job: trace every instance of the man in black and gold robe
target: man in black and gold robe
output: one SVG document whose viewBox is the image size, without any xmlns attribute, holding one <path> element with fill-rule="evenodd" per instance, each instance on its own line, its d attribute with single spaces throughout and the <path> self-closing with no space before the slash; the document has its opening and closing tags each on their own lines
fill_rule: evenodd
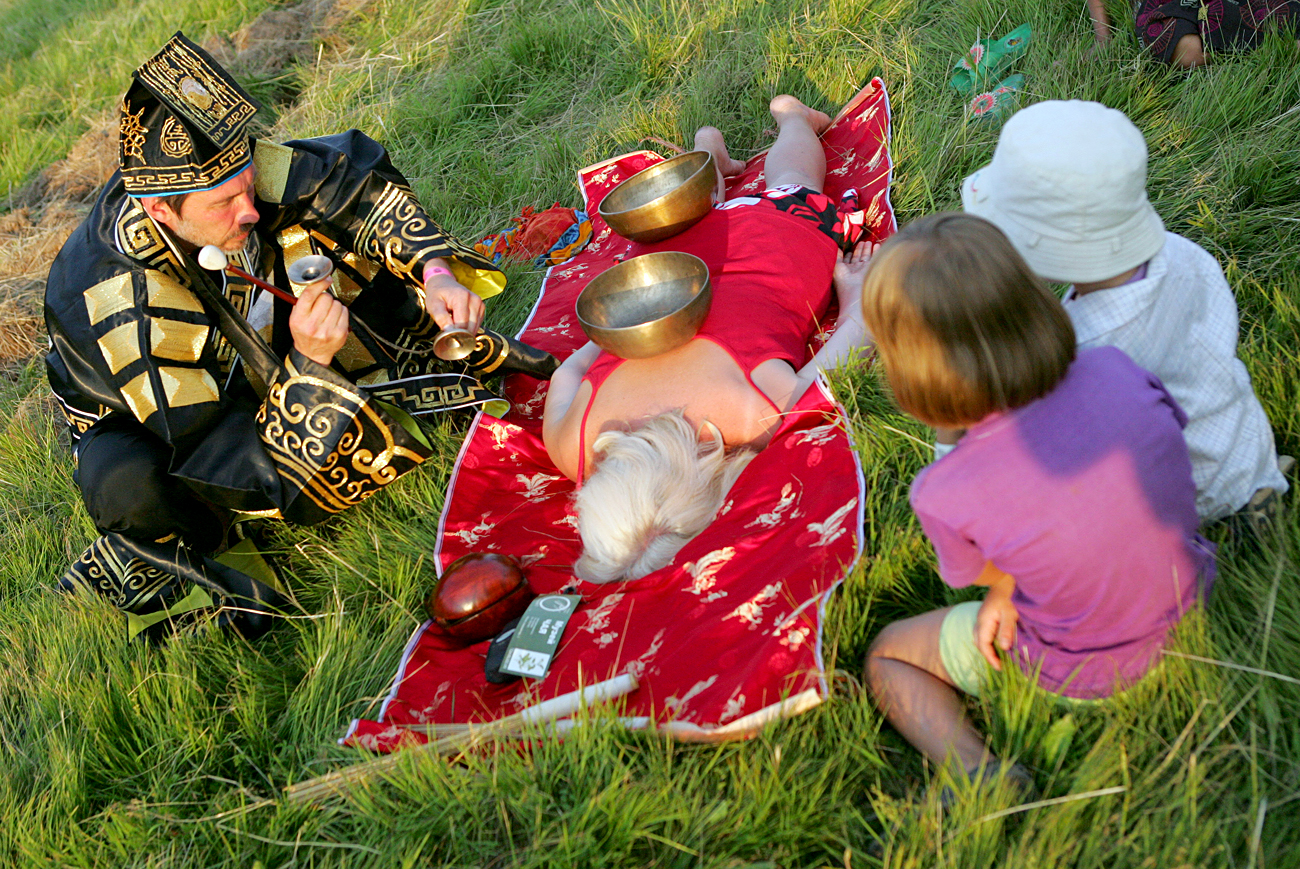
<svg viewBox="0 0 1300 869">
<path fill-rule="evenodd" d="M 257 105 L 208 54 L 178 33 L 138 71 L 121 107 L 120 166 L 87 219 L 69 238 L 51 267 L 44 307 L 52 347 L 47 357 L 48 377 L 71 428 L 78 486 L 100 536 L 59 581 L 64 590 L 95 589 L 127 612 L 132 633 L 161 631 L 180 612 L 219 607 L 221 620 L 248 635 L 260 634 L 283 601 L 273 574 L 246 542 L 231 548 L 233 520 L 252 514 L 311 524 L 356 504 L 422 462 L 431 452 L 410 416 L 377 399 L 373 384 L 400 379 L 416 387 L 384 393 L 408 406 L 470 407 L 493 398 L 469 375 L 441 372 L 428 347 L 439 328 L 452 325 L 475 330 L 484 313 L 481 298 L 501 292 L 505 278 L 491 263 L 445 233 L 428 217 L 381 145 L 357 131 L 281 144 L 252 139 L 245 131 Z M 305 255 L 324 254 L 334 262 L 333 295 L 321 283 L 305 288 L 293 306 L 233 273 L 200 269 L 197 251 L 209 243 L 223 250 L 231 266 L 287 289 L 286 267 Z"/>
</svg>

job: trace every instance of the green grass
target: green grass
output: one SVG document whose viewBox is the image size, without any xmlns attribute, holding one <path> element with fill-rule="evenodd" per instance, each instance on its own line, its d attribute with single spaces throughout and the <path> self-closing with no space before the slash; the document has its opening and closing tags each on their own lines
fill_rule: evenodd
<svg viewBox="0 0 1300 869">
<path fill-rule="evenodd" d="M 132 71 L 178 29 L 200 43 L 211 35 L 226 35 L 270 5 L 266 0 L 201 0 L 173 4 L 158 0 L 8 0 L 0 9 L 0 196 L 10 197 L 46 165 L 64 156 L 77 137 L 86 130 L 90 120 L 116 110 Z"/>
<path fill-rule="evenodd" d="M 835 387 L 850 411 L 868 485 L 867 552 L 830 608 L 826 639 L 836 670 L 831 701 L 744 744 L 694 748 L 598 725 L 524 753 L 508 748 L 451 765 L 410 760 L 376 788 L 313 810 L 275 805 L 240 814 L 233 811 L 358 757 L 333 745 L 351 717 L 373 713 L 417 616 L 447 479 L 465 420 L 440 420 L 436 455 L 423 469 L 324 528 L 278 530 L 273 543 L 303 613 L 253 645 L 212 631 L 178 638 L 160 650 L 125 643 L 121 619 L 103 604 L 60 597 L 47 588 L 94 534 L 71 484 L 70 462 L 37 360 L 0 387 L 0 859 L 15 866 L 866 866 L 874 829 L 891 829 L 885 857 L 891 866 L 1300 866 L 1300 599 L 1300 519 L 1290 495 L 1278 536 L 1258 546 L 1217 529 L 1221 577 L 1207 611 L 1184 622 L 1166 664 L 1139 688 L 1098 708 L 1066 709 L 1012 674 L 971 710 L 996 751 L 1032 765 L 1050 805 L 998 816 L 1011 797 L 912 806 L 932 771 L 880 718 L 860 684 L 860 659 L 884 623 L 956 600 L 935 576 L 933 554 L 906 506 L 907 485 L 926 459 L 928 433 L 895 411 L 871 369 L 839 373 Z M 1143 59 L 1128 29 L 1095 55 L 1083 2 L 970 0 L 771 0 L 445 0 L 428 4 L 376 0 L 329 35 L 315 64 L 292 70 L 296 105 L 274 107 L 275 135 L 290 139 L 359 126 L 386 142 L 437 219 L 467 239 L 501 227 L 524 205 L 577 204 L 573 171 L 657 136 L 684 143 L 702 122 L 721 127 L 740 156 L 765 147 L 766 101 L 783 90 L 832 112 L 873 74 L 886 78 L 895 114 L 893 199 L 901 221 L 958 205 L 958 181 L 990 158 L 997 129 L 963 122 L 961 99 L 945 86 L 951 64 L 974 38 L 1032 21 L 1036 40 L 1022 66 L 1032 98 L 1096 98 L 1131 114 L 1151 143 L 1151 197 L 1170 228 L 1202 244 L 1224 263 L 1241 311 L 1241 351 L 1284 453 L 1300 451 L 1300 159 L 1300 71 L 1294 43 L 1285 38 L 1186 78 Z M 65 150 L 89 118 L 114 108 L 130 70 L 179 25 L 194 35 L 229 33 L 267 6 L 253 1 L 44 4 L 15 0 L 0 11 L 0 190 L 20 184 Z M 510 292 L 489 304 L 493 324 L 507 331 L 523 322 L 541 278 L 516 267 Z M 1200 657 L 1280 674 L 1280 678 L 1195 660 Z M 1112 19 L 1126 21 L 1125 3 L 1110 2 Z"/>
</svg>

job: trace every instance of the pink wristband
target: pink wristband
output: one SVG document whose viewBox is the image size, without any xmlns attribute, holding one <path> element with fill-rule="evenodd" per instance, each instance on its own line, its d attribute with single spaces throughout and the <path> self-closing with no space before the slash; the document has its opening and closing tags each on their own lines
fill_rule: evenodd
<svg viewBox="0 0 1300 869">
<path fill-rule="evenodd" d="M 432 276 L 441 274 L 448 275 L 452 275 L 451 269 L 435 264 L 431 264 L 425 267 L 423 274 L 423 280 L 426 284 Z"/>
</svg>

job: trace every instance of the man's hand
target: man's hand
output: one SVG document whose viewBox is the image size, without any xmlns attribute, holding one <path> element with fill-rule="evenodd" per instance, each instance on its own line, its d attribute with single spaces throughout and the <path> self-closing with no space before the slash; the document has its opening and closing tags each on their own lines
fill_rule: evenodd
<svg viewBox="0 0 1300 869">
<path fill-rule="evenodd" d="M 870 263 L 871 258 L 879 247 L 875 242 L 861 241 L 849 253 L 839 252 L 833 274 L 833 280 L 839 303 L 841 317 L 849 316 L 861 321 L 861 298 L 864 279 Z"/>
<path fill-rule="evenodd" d="M 308 285 L 303 291 L 289 318 L 289 326 L 295 348 L 304 355 L 323 366 L 329 366 L 338 350 L 344 345 L 349 331 L 348 308 L 328 292 L 331 282 L 327 279 Z"/>
<path fill-rule="evenodd" d="M 978 613 L 976 627 L 978 649 L 995 670 L 1001 670 L 1001 662 L 996 650 L 1010 651 L 1014 643 L 1019 613 L 1010 599 L 1014 588 L 1014 580 L 1007 574 L 997 571 L 1000 576 L 989 584 L 989 590 Z"/>
<path fill-rule="evenodd" d="M 429 274 L 424 284 L 426 309 L 440 329 L 452 326 L 468 329 L 473 335 L 484 318 L 485 307 L 481 299 L 462 285 L 449 273 Z M 433 260 L 427 266 L 434 271 L 447 268 L 444 260 Z"/>
</svg>

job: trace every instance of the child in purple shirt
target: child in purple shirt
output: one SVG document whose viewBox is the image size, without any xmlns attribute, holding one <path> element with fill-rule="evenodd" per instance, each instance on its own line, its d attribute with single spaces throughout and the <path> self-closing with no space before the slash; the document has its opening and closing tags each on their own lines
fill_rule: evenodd
<svg viewBox="0 0 1300 869">
<path fill-rule="evenodd" d="M 933 611 L 888 625 L 874 642 L 867 659 L 868 683 L 891 723 L 933 761 L 957 763 L 974 780 L 998 763 L 966 719 L 958 690 L 977 695 L 988 668 L 1001 669 L 998 648 L 1049 691 L 1073 698 L 1100 699 L 1139 679 L 1155 663 L 1169 630 L 1206 590 L 1214 574 L 1213 549 L 1199 534 L 1190 461 L 1181 430 L 1187 419 L 1159 381 L 1114 347 L 1076 353 L 1073 327 L 1058 302 L 991 223 L 969 215 L 943 214 L 919 220 L 898 233 L 877 253 L 864 284 L 863 312 L 899 406 L 928 425 L 970 429 L 954 451 L 921 472 L 912 486 L 911 504 L 937 552 L 940 577 L 951 586 L 988 585 L 986 599 Z M 1007 773 L 1030 787 L 1029 773 L 1017 764 Z"/>
</svg>

